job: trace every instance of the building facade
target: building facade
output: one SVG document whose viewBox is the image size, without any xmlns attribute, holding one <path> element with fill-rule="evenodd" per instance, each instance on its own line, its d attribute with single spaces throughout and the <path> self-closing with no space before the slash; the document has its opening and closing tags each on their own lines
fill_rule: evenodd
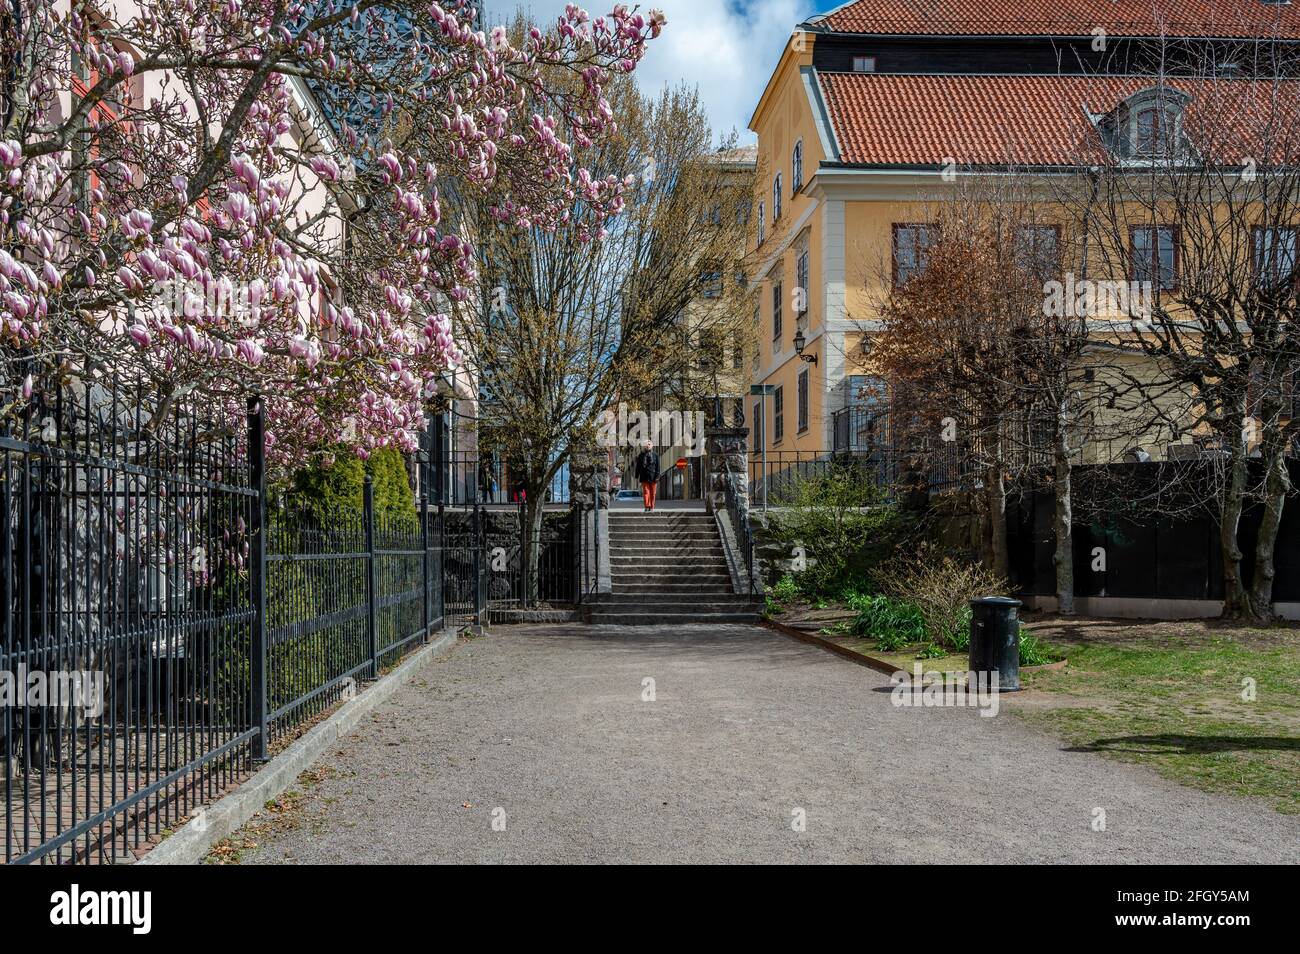
<svg viewBox="0 0 1300 954">
<path fill-rule="evenodd" d="M 1273 41 L 1272 49 L 1290 50 L 1300 38 L 1300 9 L 1258 0 L 1069 2 L 956 0 L 937 6 L 894 0 L 857 0 L 796 26 L 749 122 L 759 141 L 752 239 L 753 331 L 758 350 L 751 364 L 748 412 L 756 447 L 774 458 L 851 450 L 875 440 L 890 388 L 870 374 L 870 337 L 892 288 L 923 266 L 935 203 L 955 194 L 960 176 L 1078 167 L 1082 138 L 1099 131 L 1114 148 L 1138 150 L 1163 129 L 1167 112 L 1147 103 L 1152 72 L 1171 72 L 1156 56 L 1207 62 L 1234 76 L 1287 68 L 1251 60 L 1241 52 L 1261 37 Z M 1143 247 L 1158 283 L 1178 264 L 1172 231 L 1138 228 L 1129 254 L 1136 262 Z M 1196 98 L 1192 89 L 1161 101 Z"/>
</svg>

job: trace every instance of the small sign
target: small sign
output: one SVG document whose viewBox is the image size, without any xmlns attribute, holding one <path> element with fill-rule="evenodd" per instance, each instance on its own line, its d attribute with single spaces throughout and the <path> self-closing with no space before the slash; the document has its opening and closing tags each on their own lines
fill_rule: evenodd
<svg viewBox="0 0 1300 954">
<path fill-rule="evenodd" d="M 687 468 L 687 459 L 683 457 L 684 458 L 679 458 L 676 462 L 676 466 L 678 470 L 683 470 Z"/>
</svg>

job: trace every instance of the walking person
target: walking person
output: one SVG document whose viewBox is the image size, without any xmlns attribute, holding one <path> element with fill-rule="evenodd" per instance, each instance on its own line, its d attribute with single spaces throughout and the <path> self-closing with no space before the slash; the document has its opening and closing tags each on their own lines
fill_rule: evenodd
<svg viewBox="0 0 1300 954">
<path fill-rule="evenodd" d="M 657 481 L 659 477 L 659 461 L 658 456 L 653 449 L 653 443 L 649 440 L 645 440 L 642 445 L 643 449 L 636 459 L 635 464 L 635 473 L 642 486 L 644 508 L 645 512 L 652 512 L 655 504 Z"/>
</svg>

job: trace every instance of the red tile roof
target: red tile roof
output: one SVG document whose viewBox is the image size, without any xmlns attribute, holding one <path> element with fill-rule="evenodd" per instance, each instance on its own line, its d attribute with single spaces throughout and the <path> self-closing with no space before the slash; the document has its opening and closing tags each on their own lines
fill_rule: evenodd
<svg viewBox="0 0 1300 954">
<path fill-rule="evenodd" d="M 818 73 L 830 119 L 843 163 L 883 165 L 943 165 L 951 160 L 960 165 L 1070 165 L 1101 160 L 1101 143 L 1090 117 L 1108 113 L 1129 96 L 1154 84 L 1150 78 L 1031 75 L 938 75 Z M 1174 80 L 1168 84 L 1194 97 L 1184 120 L 1185 132 L 1195 148 L 1226 163 L 1239 163 L 1247 154 L 1269 152 L 1272 158 L 1259 157 L 1260 162 L 1300 161 L 1300 88 L 1245 80 L 1201 81 Z M 1252 150 L 1247 143 L 1269 135 L 1271 148 Z"/>
<path fill-rule="evenodd" d="M 1026 35 L 1088 36 L 1099 26 L 1112 36 L 1151 36 L 1270 37 L 1300 38 L 1300 5 L 1270 4 L 1255 0 L 857 0 L 815 19 L 837 32 L 897 35 Z"/>
</svg>

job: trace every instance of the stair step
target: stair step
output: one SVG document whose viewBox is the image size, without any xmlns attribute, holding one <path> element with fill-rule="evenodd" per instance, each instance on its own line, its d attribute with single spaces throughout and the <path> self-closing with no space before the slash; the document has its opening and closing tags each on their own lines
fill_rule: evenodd
<svg viewBox="0 0 1300 954">
<path fill-rule="evenodd" d="M 721 564 L 714 567 L 694 567 L 689 569 L 681 568 L 679 572 L 671 572 L 677 567 L 644 567 L 638 568 L 631 565 L 610 568 L 610 575 L 614 582 L 643 580 L 649 584 L 672 584 L 676 582 L 683 584 L 702 584 L 711 580 L 731 580 L 731 571 Z"/>
<path fill-rule="evenodd" d="M 722 555 L 710 556 L 671 555 L 667 554 L 662 556 L 610 556 L 610 567 L 616 569 L 640 569 L 648 573 L 668 571 L 675 569 L 692 572 L 702 569 L 727 569 L 727 562 Z"/>
<path fill-rule="evenodd" d="M 611 525 L 625 526 L 629 527 L 636 526 L 650 529 L 700 527 L 716 526 L 715 518 L 710 515 L 703 515 L 688 517 L 664 517 L 656 515 L 642 514 L 611 514 L 608 519 Z"/>
<path fill-rule="evenodd" d="M 710 545 L 701 545 L 683 546 L 679 545 L 651 546 L 638 545 L 614 546 L 610 547 L 610 556 L 615 557 L 652 556 L 671 556 L 675 555 L 720 557 L 725 555 L 721 545 L 716 542 Z"/>
<path fill-rule="evenodd" d="M 614 593 L 673 593 L 680 594 L 684 597 L 692 597 L 714 593 L 732 593 L 731 576 L 723 576 L 719 576 L 710 580 L 690 580 L 676 584 L 666 584 L 659 582 L 658 577 L 641 578 L 618 582 L 614 586 Z"/>
<path fill-rule="evenodd" d="M 700 612 L 705 616 L 720 612 L 758 612 L 759 609 L 749 597 L 738 597 L 727 599 L 709 597 L 705 600 L 672 600 L 652 599 L 645 602 L 633 602 L 629 600 L 602 600 L 597 603 L 591 603 L 591 615 L 606 616 L 610 613 L 641 613 L 646 616 L 679 615 L 693 615 Z"/>
<path fill-rule="evenodd" d="M 684 614 L 628 614 L 618 613 L 598 616 L 593 613 L 591 620 L 592 624 L 642 626 L 661 625 L 722 624 L 726 623 L 749 624 L 757 623 L 761 617 L 758 611 L 751 612 L 734 612 L 707 614 L 694 613 Z"/>
</svg>

